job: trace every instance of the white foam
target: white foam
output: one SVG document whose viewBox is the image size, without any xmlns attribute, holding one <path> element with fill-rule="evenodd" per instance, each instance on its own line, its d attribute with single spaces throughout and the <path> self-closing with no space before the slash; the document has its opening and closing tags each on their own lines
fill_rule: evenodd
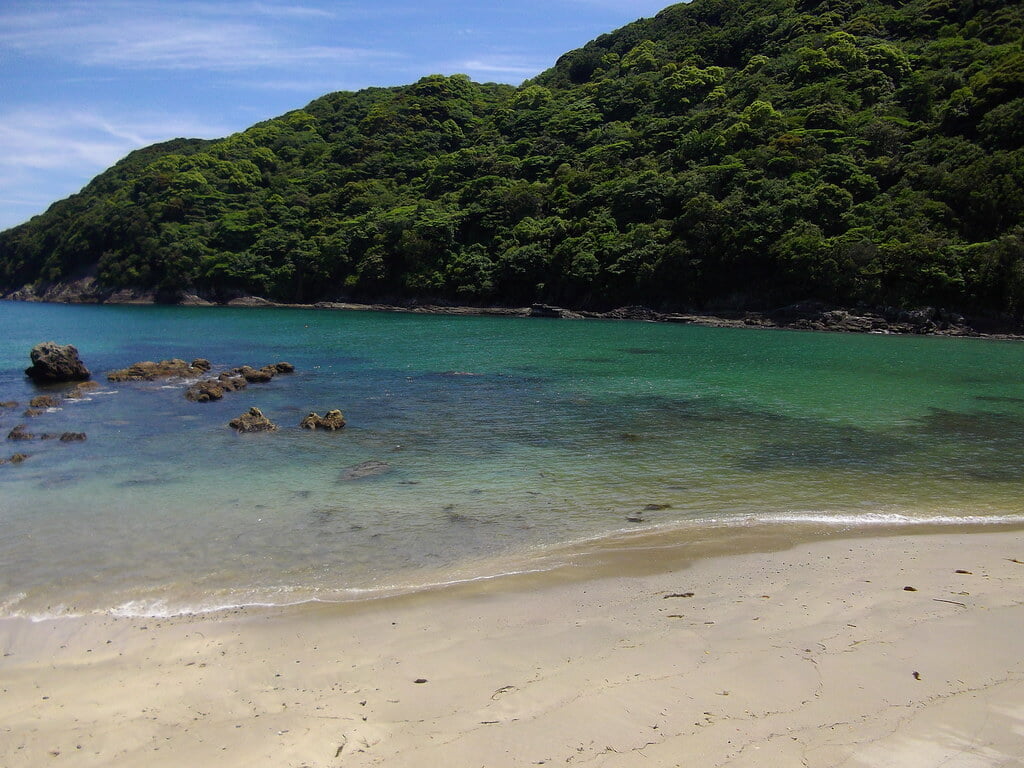
<svg viewBox="0 0 1024 768">
<path fill-rule="evenodd" d="M 8 615 L 9 613 L 13 613 L 13 608 L 23 601 L 27 596 L 23 591 L 12 596 L 6 600 L 0 603 L 0 616 Z"/>
<path fill-rule="evenodd" d="M 794 512 L 753 515 L 747 519 L 757 523 L 774 524 L 808 523 L 838 527 L 859 526 L 911 526 L 930 525 L 951 526 L 974 525 L 1000 525 L 1024 523 L 1024 514 L 974 515 L 933 514 L 917 515 L 895 512 L 866 512 L 860 513 L 811 511 L 801 512 Z"/>
</svg>

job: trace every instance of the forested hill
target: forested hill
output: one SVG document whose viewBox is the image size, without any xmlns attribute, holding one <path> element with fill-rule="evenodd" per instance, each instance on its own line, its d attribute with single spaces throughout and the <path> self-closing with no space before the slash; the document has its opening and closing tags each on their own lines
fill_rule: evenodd
<svg viewBox="0 0 1024 768">
<path fill-rule="evenodd" d="M 404 87 L 335 93 L 220 141 L 177 140 L 134 152 L 76 194 L 25 224 L 0 234 L 0 288 L 38 287 L 91 274 L 105 287 L 153 290 L 168 300 L 189 291 L 217 301 L 248 293 L 282 301 L 414 299 L 517 304 L 540 301 L 594 310 L 639 302 L 660 309 L 732 307 L 765 308 L 811 298 L 832 303 L 944 307 L 964 312 L 1024 317 L 1024 3 L 987 0 L 829 0 L 694 0 L 623 28 L 562 56 L 553 68 L 518 88 L 434 75 Z"/>
</svg>

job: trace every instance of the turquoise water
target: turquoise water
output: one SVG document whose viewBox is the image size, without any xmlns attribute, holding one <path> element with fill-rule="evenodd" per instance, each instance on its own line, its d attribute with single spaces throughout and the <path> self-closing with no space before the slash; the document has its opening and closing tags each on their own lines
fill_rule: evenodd
<svg viewBox="0 0 1024 768">
<path fill-rule="evenodd" d="M 20 407 L 0 410 L 0 433 L 22 422 L 33 432 L 86 431 L 86 443 L 2 442 L 0 458 L 21 450 L 32 455 L 24 464 L 0 466 L 0 616 L 74 615 L 93 611 L 161 615 L 238 605 L 350 599 L 386 591 L 513 570 L 554 546 L 636 528 L 820 521 L 842 527 L 872 522 L 1024 521 L 1024 344 L 983 340 L 842 335 L 608 322 L 265 309 L 67 306 L 0 302 L 0 401 L 16 400 Z M 202 405 L 184 399 L 185 382 L 107 384 L 104 373 L 140 360 L 202 356 L 221 368 L 288 360 L 297 372 Z M 20 415 L 37 389 L 23 376 L 31 346 L 44 339 L 75 344 L 102 387 L 83 400 L 31 419 Z M 226 423 L 255 404 L 280 426 L 276 433 L 237 435 Z M 299 430 L 301 416 L 333 408 L 344 410 L 350 426 L 335 434 Z M 353 480 L 350 470 L 369 460 L 387 471 Z"/>
</svg>

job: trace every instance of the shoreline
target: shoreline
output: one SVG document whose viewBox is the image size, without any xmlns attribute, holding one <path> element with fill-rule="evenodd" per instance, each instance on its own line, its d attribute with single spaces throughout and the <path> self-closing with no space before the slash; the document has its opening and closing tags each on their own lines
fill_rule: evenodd
<svg viewBox="0 0 1024 768">
<path fill-rule="evenodd" d="M 309 304 L 273 302 L 257 296 L 246 296 L 216 304 L 193 294 L 186 294 L 170 306 L 305 309 L 337 311 L 370 311 L 459 316 L 501 316 L 525 318 L 627 320 L 729 328 L 750 328 L 770 330 L 791 330 L 980 338 L 1000 340 L 1024 340 L 1024 328 L 1017 324 L 994 321 L 984 332 L 960 315 L 930 308 L 919 309 L 844 307 L 815 302 L 805 302 L 770 311 L 688 312 L 660 312 L 644 306 L 626 306 L 603 312 L 578 310 L 542 304 L 524 307 L 482 306 L 409 302 L 403 304 L 338 301 L 321 301 Z M 78 282 L 53 286 L 41 293 L 28 287 L 2 295 L 0 300 L 36 303 L 139 305 L 160 305 L 153 293 L 126 290 L 116 291 L 101 290 L 88 278 Z"/>
<path fill-rule="evenodd" d="M 995 529 L 863 528 L 834 531 L 749 529 L 744 536 L 696 533 L 684 541 L 654 532 L 593 546 L 582 562 L 561 569 L 348 604 L 319 604 L 162 619 L 103 617 L 38 622 L 1 620 L 0 764 L 36 767 L 62 756 L 77 765 L 308 765 L 523 765 L 536 764 L 761 766 L 770 764 L 931 766 L 956 757 L 958 766 L 1007 765 L 1021 754 L 1024 663 L 1017 644 L 1024 617 L 1024 533 L 1019 525 Z"/>
<path fill-rule="evenodd" d="M 451 564 L 445 568 L 418 571 L 415 579 L 382 584 L 308 588 L 298 585 L 279 585 L 266 591 L 250 584 L 230 593 L 219 590 L 207 593 L 119 596 L 124 602 L 102 606 L 67 605 L 60 594 L 47 599 L 60 609 L 25 609 L 0 615 L 0 623 L 25 621 L 34 624 L 101 619 L 140 621 L 214 620 L 240 612 L 272 612 L 321 608 L 342 610 L 392 601 L 427 599 L 479 588 L 507 592 L 595 581 L 614 576 L 646 577 L 712 558 L 781 552 L 803 544 L 864 538 L 1024 532 L 1024 517 L 1012 515 L 910 519 L 888 520 L 883 516 L 775 520 L 771 518 L 697 519 L 617 530 L 573 540 L 550 543 L 537 549 L 510 552 Z M 291 597 L 278 600 L 282 591 Z M 6 610 L 18 603 L 6 603 Z"/>
</svg>

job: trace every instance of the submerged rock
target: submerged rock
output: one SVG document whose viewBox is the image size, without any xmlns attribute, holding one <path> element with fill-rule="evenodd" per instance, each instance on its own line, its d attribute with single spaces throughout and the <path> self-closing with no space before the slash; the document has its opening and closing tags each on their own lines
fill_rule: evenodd
<svg viewBox="0 0 1024 768">
<path fill-rule="evenodd" d="M 19 406 L 18 402 L 14 401 L 5 401 L 0 403 L 0 408 L 15 408 Z"/>
<path fill-rule="evenodd" d="M 50 395 L 40 395 L 31 399 L 29 404 L 32 409 L 42 409 L 55 407 L 59 407 L 60 400 Z"/>
<path fill-rule="evenodd" d="M 86 434 L 82 432 L 65 432 L 60 435 L 59 440 L 62 442 L 74 442 L 85 441 L 87 438 Z"/>
<path fill-rule="evenodd" d="M 157 362 L 147 361 L 137 362 L 126 368 L 107 373 L 107 379 L 113 382 L 136 381 L 151 381 L 161 378 L 179 377 L 184 378 L 193 378 L 209 371 L 212 366 L 208 360 L 199 357 L 190 363 L 176 358 Z"/>
<path fill-rule="evenodd" d="M 274 431 L 278 428 L 265 416 L 259 408 L 255 407 L 251 407 L 247 413 L 236 418 L 229 422 L 229 426 L 240 432 Z"/>
<path fill-rule="evenodd" d="M 78 399 L 83 397 L 87 391 L 98 389 L 100 385 L 95 381 L 86 381 L 78 384 L 66 393 L 65 398 L 68 399 Z"/>
<path fill-rule="evenodd" d="M 11 463 L 12 464 L 19 464 L 26 460 L 30 456 L 22 453 L 15 453 L 9 458 L 0 458 L 0 465 Z"/>
<path fill-rule="evenodd" d="M 91 374 L 79 357 L 78 349 L 71 345 L 59 345 L 55 342 L 50 341 L 38 344 L 30 351 L 31 366 L 25 370 L 25 374 L 38 383 L 49 383 L 75 381 L 83 381 L 90 378 Z"/>
<path fill-rule="evenodd" d="M 340 481 L 351 481 L 369 477 L 381 475 L 391 471 L 392 467 L 387 462 L 376 460 L 369 460 L 347 468 L 343 470 L 340 476 Z"/>
<path fill-rule="evenodd" d="M 300 427 L 312 430 L 323 429 L 334 431 L 345 427 L 346 421 L 341 411 L 336 409 L 328 411 L 323 417 L 314 412 L 309 413 L 300 423 Z"/>
</svg>

